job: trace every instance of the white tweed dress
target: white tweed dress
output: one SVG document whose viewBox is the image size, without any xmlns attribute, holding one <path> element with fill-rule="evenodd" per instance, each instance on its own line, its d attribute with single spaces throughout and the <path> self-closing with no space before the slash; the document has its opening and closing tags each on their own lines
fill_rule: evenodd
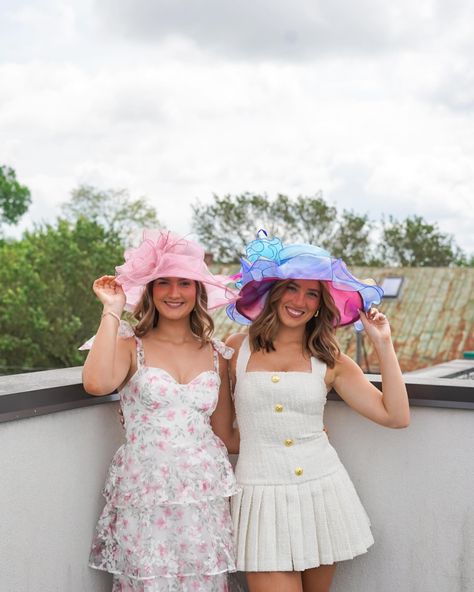
<svg viewBox="0 0 474 592">
<path fill-rule="evenodd" d="M 242 490 L 231 498 L 231 506 L 237 557 L 237 569 L 243 571 L 299 571 L 352 558 L 365 552 L 373 543 L 369 519 L 345 469 L 323 430 L 323 415 L 327 391 L 324 380 L 326 365 L 315 358 L 311 359 L 312 372 L 246 372 L 250 351 L 248 338 L 244 338 L 237 361 L 237 378 L 235 396 L 236 411 L 241 437 L 240 450 L 235 476 Z"/>
</svg>

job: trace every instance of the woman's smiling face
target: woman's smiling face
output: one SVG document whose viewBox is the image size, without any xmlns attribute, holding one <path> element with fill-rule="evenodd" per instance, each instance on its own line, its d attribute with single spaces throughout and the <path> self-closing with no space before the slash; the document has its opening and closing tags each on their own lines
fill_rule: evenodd
<svg viewBox="0 0 474 592">
<path fill-rule="evenodd" d="M 165 318 L 177 320 L 190 315 L 194 308 L 196 303 L 196 282 L 190 279 L 173 277 L 164 277 L 155 280 L 153 286 L 153 300 L 158 313 Z"/>
<path fill-rule="evenodd" d="M 316 280 L 291 280 L 277 303 L 277 311 L 280 322 L 284 325 L 290 327 L 298 327 L 307 323 L 316 313 L 320 306 L 321 300 L 321 289 L 320 282 Z"/>
</svg>

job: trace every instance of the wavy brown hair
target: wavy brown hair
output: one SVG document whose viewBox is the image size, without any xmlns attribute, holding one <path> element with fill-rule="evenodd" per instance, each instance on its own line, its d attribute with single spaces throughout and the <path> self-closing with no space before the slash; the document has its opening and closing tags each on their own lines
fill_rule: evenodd
<svg viewBox="0 0 474 592">
<path fill-rule="evenodd" d="M 208 298 L 206 290 L 203 284 L 199 281 L 195 281 L 196 287 L 196 300 L 194 308 L 190 316 L 190 326 L 193 334 L 201 340 L 202 344 L 209 342 L 214 330 L 214 323 L 207 311 Z M 133 316 L 138 323 L 133 327 L 137 337 L 142 337 L 158 325 L 159 319 L 159 313 L 154 304 L 153 299 L 153 289 L 154 281 L 150 281 L 147 285 L 140 300 L 133 311 Z"/>
<path fill-rule="evenodd" d="M 321 299 L 318 317 L 313 317 L 307 323 L 305 329 L 304 349 L 311 355 L 326 363 L 329 367 L 333 368 L 340 353 L 340 349 L 335 337 L 335 327 L 340 319 L 340 314 L 324 281 L 320 281 L 321 293 Z M 278 302 L 292 279 L 276 281 L 270 290 L 264 308 L 249 328 L 249 338 L 252 351 L 266 350 L 266 352 L 275 351 L 274 343 L 280 324 L 277 311 Z"/>
</svg>

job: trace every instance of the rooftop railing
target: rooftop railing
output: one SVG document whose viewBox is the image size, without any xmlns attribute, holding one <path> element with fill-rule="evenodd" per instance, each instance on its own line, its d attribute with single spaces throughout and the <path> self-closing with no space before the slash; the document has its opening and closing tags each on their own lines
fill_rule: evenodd
<svg viewBox="0 0 474 592">
<path fill-rule="evenodd" d="M 412 409 L 412 422 L 407 430 L 388 430 L 361 418 L 331 392 L 324 417 L 330 439 L 350 474 L 372 522 L 375 544 L 367 554 L 338 566 L 332 592 L 466 592 L 474 589 L 474 466 L 472 451 L 474 447 L 474 387 L 469 379 L 432 379 L 408 376 L 407 383 Z M 80 381 L 80 367 L 21 375 L 0 377 L 0 592 L 105 592 L 111 589 L 111 576 L 87 568 L 89 548 L 96 520 L 104 504 L 100 493 L 111 458 L 124 439 L 117 413 L 117 395 L 91 397 L 84 393 Z M 369 378 L 378 386 L 381 378 L 372 374 Z"/>
</svg>

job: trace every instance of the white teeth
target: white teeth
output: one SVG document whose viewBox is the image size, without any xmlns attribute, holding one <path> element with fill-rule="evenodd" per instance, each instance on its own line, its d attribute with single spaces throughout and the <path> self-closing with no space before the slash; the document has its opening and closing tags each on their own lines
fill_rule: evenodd
<svg viewBox="0 0 474 592">
<path fill-rule="evenodd" d="M 165 302 L 169 307 L 176 308 L 180 307 L 183 303 L 181 302 Z"/>
<path fill-rule="evenodd" d="M 304 311 L 297 310 L 289 307 L 286 308 L 286 309 L 289 315 L 295 317 L 299 317 L 303 315 L 304 313 Z"/>
</svg>

